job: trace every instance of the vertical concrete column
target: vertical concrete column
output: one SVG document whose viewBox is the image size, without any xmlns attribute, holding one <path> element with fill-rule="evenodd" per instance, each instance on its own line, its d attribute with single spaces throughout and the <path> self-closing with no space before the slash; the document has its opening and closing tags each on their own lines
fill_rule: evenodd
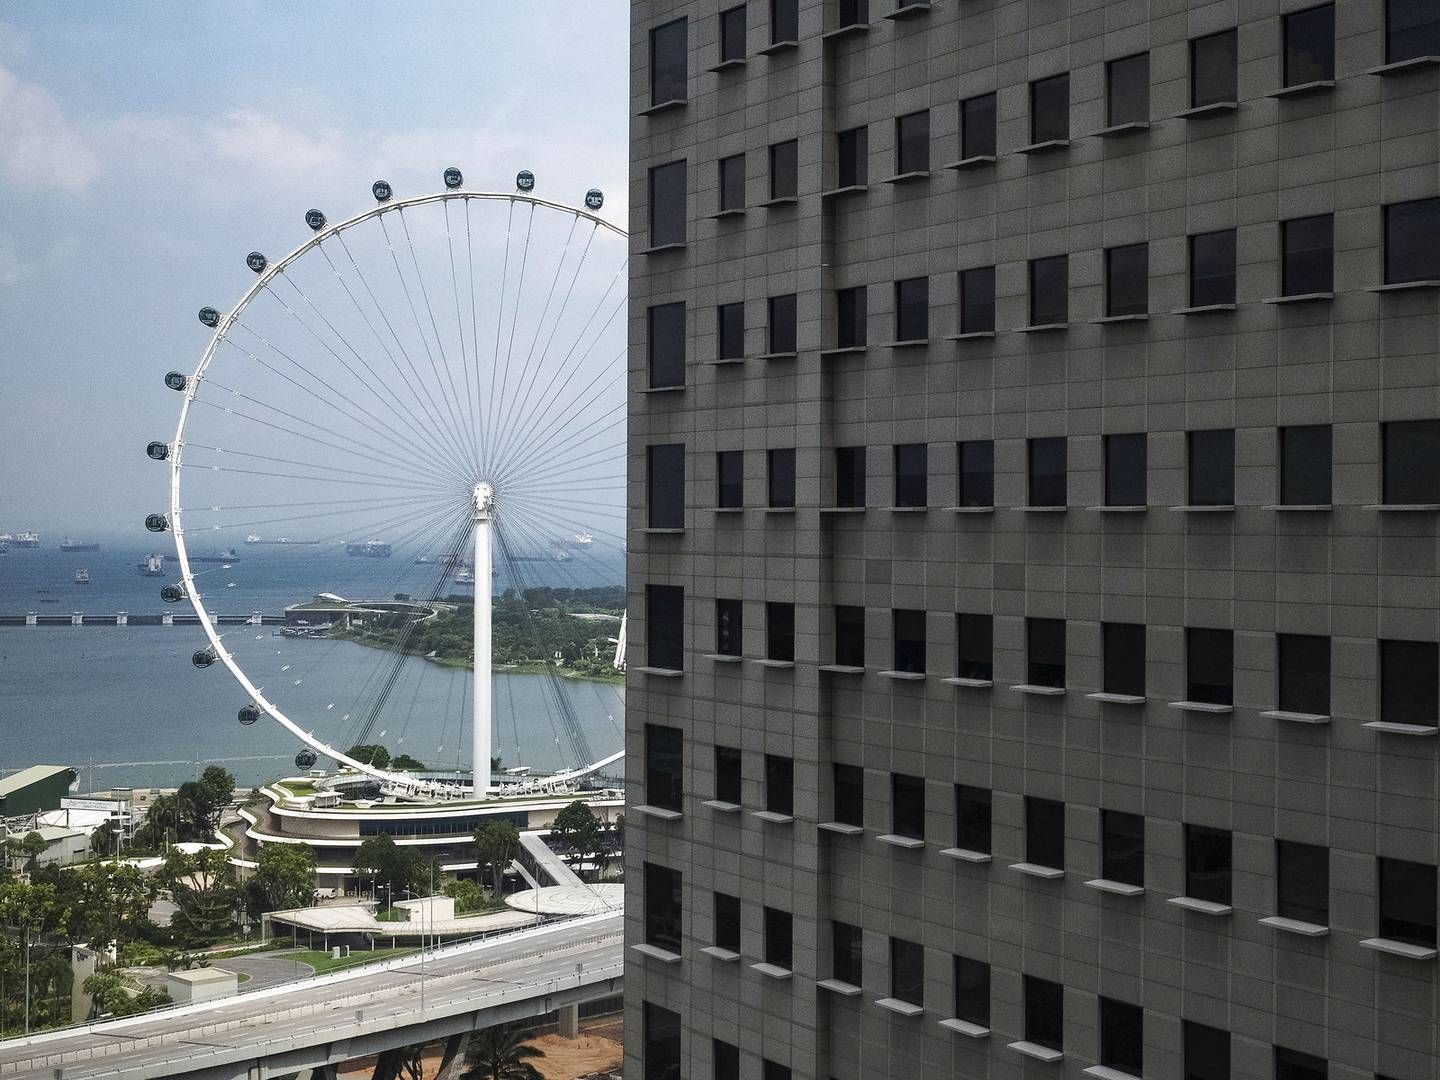
<svg viewBox="0 0 1440 1080">
<path fill-rule="evenodd" d="M 561 1037 L 572 1039 L 579 1037 L 579 1008 L 578 1004 L 561 1007 L 558 1011 L 558 1033 Z"/>
</svg>

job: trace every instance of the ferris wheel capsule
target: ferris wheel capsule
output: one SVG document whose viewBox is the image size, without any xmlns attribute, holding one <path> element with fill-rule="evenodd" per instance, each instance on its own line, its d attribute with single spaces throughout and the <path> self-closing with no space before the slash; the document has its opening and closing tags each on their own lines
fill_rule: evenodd
<svg viewBox="0 0 1440 1080">
<path fill-rule="evenodd" d="M 584 200 L 586 207 L 593 211 L 598 211 L 603 206 L 604 200 L 604 196 L 600 189 L 596 188 L 591 188 L 586 194 Z"/>
<path fill-rule="evenodd" d="M 259 707 L 253 703 L 249 703 L 241 708 L 238 713 L 238 719 L 240 723 L 245 726 L 249 726 L 255 723 L 260 719 L 261 713 Z"/>
<path fill-rule="evenodd" d="M 391 184 L 384 179 L 375 181 L 372 185 L 372 193 L 377 202 L 388 202 L 394 193 Z"/>
<path fill-rule="evenodd" d="M 529 170 L 522 170 L 517 174 L 516 181 L 517 189 L 523 192 L 529 192 L 533 190 L 535 186 L 535 175 Z"/>
<path fill-rule="evenodd" d="M 157 533 L 166 532 L 169 528 L 169 519 L 165 514 L 153 513 L 146 516 L 144 520 L 145 528 L 149 531 Z"/>
<path fill-rule="evenodd" d="M 308 227 L 313 231 L 318 231 L 324 228 L 327 222 L 326 217 L 322 211 L 312 208 L 305 213 L 305 221 Z"/>
<path fill-rule="evenodd" d="M 443 182 L 447 188 L 454 189 L 461 187 L 463 183 L 463 175 L 460 169 L 452 166 L 445 169 L 443 175 Z"/>
<path fill-rule="evenodd" d="M 206 306 L 200 309 L 198 313 L 198 317 L 201 322 L 208 327 L 213 328 L 217 326 L 220 320 L 220 313 L 212 307 Z"/>
<path fill-rule="evenodd" d="M 146 453 L 152 460 L 163 461 L 167 459 L 169 455 L 169 448 L 166 443 L 159 441 L 152 441 L 147 444 Z"/>
<path fill-rule="evenodd" d="M 172 604 L 180 602 L 186 598 L 186 592 L 183 586 L 179 584 L 169 584 L 162 587 L 160 591 L 161 598 L 165 603 Z"/>
<path fill-rule="evenodd" d="M 302 770 L 308 770 L 314 767 L 318 760 L 318 756 L 312 749 L 306 748 L 299 751 L 296 755 L 294 760 L 297 767 Z"/>
<path fill-rule="evenodd" d="M 262 273 L 268 265 L 268 261 L 263 253 L 257 251 L 253 251 L 246 256 L 246 266 L 256 273 Z"/>
<path fill-rule="evenodd" d="M 177 371 L 169 371 L 164 377 L 164 382 L 167 387 L 176 391 L 181 391 L 185 390 L 188 384 L 188 378 L 183 374 Z"/>
<path fill-rule="evenodd" d="M 218 657 L 213 649 L 207 647 L 196 651 L 192 655 L 192 663 L 196 668 L 203 669 L 213 665 L 217 661 Z"/>
</svg>

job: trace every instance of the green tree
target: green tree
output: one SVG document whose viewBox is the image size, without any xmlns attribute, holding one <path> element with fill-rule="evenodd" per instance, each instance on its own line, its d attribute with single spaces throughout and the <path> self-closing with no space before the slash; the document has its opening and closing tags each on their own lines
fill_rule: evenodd
<svg viewBox="0 0 1440 1080">
<path fill-rule="evenodd" d="M 116 855 L 118 851 L 116 842 L 118 831 L 114 823 L 107 821 L 98 826 L 91 836 L 89 847 L 91 852 L 102 857 Z"/>
<path fill-rule="evenodd" d="M 500 1026 L 490 1028 L 472 1035 L 465 1056 L 466 1069 L 461 1075 L 460 1080 L 543 1080 L 543 1076 L 530 1061 L 546 1056 L 538 1047 L 526 1044 L 526 1033 L 514 1026 Z"/>
<path fill-rule="evenodd" d="M 172 1002 L 168 992 L 151 987 L 137 991 L 118 973 L 112 969 L 97 972 L 87 977 L 81 987 L 91 998 L 91 1009 L 88 1019 L 93 1020 L 104 1016 L 119 1017 L 133 1015 Z"/>
<path fill-rule="evenodd" d="M 583 801 L 575 800 L 556 815 L 550 834 L 560 851 L 576 858 L 585 854 L 598 852 L 601 848 L 604 827 L 590 808 Z"/>
<path fill-rule="evenodd" d="M 310 906 L 314 900 L 316 880 L 316 862 L 312 849 L 304 845 L 266 844 L 260 848 L 257 858 L 257 870 L 247 881 L 247 901 L 251 915 L 255 918 L 266 912 Z"/>
<path fill-rule="evenodd" d="M 398 846 L 387 833 L 364 840 L 357 851 L 354 861 L 354 868 L 358 873 L 380 885 L 390 884 L 392 895 L 407 890 L 418 893 L 428 885 L 430 867 L 423 855 L 411 848 Z"/>
<path fill-rule="evenodd" d="M 205 848 L 191 855 L 174 848 L 167 857 L 161 875 L 177 908 L 171 924 L 177 940 L 186 945 L 211 944 L 234 930 L 238 893 L 234 872 L 223 851 Z"/>
<path fill-rule="evenodd" d="M 421 762 L 408 754 L 401 753 L 389 761 L 389 768 L 400 771 L 424 771 L 427 767 Z"/>
<path fill-rule="evenodd" d="M 518 851 L 520 842 L 519 829 L 511 822 L 498 820 L 483 823 L 474 830 L 473 838 L 476 847 L 477 863 L 482 871 L 488 871 L 491 877 L 492 889 L 496 896 L 501 895 L 504 871 Z"/>
<path fill-rule="evenodd" d="M 25 869 L 32 871 L 36 869 L 38 857 L 47 849 L 48 843 L 39 832 L 32 831 L 17 839 L 11 838 L 7 843 L 7 848 L 12 852 L 14 857 L 23 860 Z"/>
<path fill-rule="evenodd" d="M 108 862 L 100 862 L 73 870 L 66 870 L 60 878 L 66 888 L 66 899 L 71 905 L 70 933 L 73 940 L 87 940 L 98 946 L 113 941 L 120 945 L 139 936 L 149 924 L 148 912 L 159 892 L 159 883 L 135 867 Z"/>
<path fill-rule="evenodd" d="M 346 755 L 355 760 L 378 769 L 387 769 L 391 763 L 391 756 L 387 748 L 379 744 L 360 744 L 350 748 Z"/>
</svg>

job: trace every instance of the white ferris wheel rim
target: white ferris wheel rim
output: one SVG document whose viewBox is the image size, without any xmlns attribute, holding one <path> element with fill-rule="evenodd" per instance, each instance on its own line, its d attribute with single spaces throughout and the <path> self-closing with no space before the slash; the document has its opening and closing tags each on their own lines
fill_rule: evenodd
<svg viewBox="0 0 1440 1080">
<path fill-rule="evenodd" d="M 323 741 L 294 721 L 248 677 L 224 643 L 203 602 L 204 596 L 196 591 L 185 542 L 180 482 L 185 432 L 191 405 L 218 348 L 243 311 L 278 275 L 328 238 L 383 214 L 409 207 L 463 200 L 508 201 L 573 215 L 628 241 L 628 231 L 585 209 L 537 197 L 525 192 L 484 192 L 459 188 L 402 198 L 391 198 L 345 220 L 324 225 L 280 260 L 268 263 L 229 313 L 221 315 L 200 360 L 185 386 L 174 439 L 170 448 L 169 530 L 174 536 L 181 583 L 209 643 L 209 648 L 258 708 L 318 754 L 381 781 L 410 791 L 434 787 L 410 775 L 381 769 L 358 760 Z M 553 775 L 546 783 L 558 784 L 592 773 L 624 757 L 624 749 L 592 764 Z M 485 798 L 484 793 L 475 792 L 476 800 Z"/>
</svg>

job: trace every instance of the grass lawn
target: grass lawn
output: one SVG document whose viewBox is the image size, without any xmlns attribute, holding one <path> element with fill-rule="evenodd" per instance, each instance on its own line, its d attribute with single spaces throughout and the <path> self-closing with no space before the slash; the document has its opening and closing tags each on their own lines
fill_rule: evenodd
<svg viewBox="0 0 1440 1080">
<path fill-rule="evenodd" d="M 293 959 L 311 966 L 318 975 L 358 965 L 405 955 L 418 953 L 418 949 L 410 948 L 378 948 L 372 951 L 354 950 L 349 957 L 338 960 L 333 959 L 330 953 L 319 950 L 302 950 L 284 954 L 287 959 Z"/>
</svg>

